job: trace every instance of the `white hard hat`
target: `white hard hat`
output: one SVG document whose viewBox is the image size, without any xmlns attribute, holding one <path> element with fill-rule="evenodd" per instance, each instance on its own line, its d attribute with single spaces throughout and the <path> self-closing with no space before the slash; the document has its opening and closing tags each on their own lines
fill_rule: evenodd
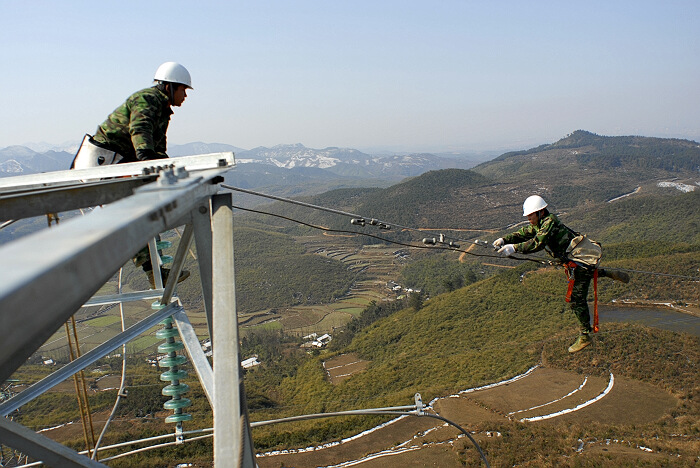
<svg viewBox="0 0 700 468">
<path fill-rule="evenodd" d="M 526 199 L 523 205 L 523 216 L 527 216 L 544 208 L 548 206 L 545 200 L 541 197 L 537 195 L 532 195 Z"/>
<path fill-rule="evenodd" d="M 192 89 L 190 74 L 186 68 L 178 63 L 174 62 L 166 62 L 159 66 L 155 74 L 154 79 L 156 81 L 161 81 L 182 84 L 188 88 Z"/>
</svg>

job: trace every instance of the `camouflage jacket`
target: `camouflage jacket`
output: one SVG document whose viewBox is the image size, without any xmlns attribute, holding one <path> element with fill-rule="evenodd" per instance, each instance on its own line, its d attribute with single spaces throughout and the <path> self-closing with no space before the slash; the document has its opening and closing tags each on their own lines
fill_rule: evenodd
<svg viewBox="0 0 700 468">
<path fill-rule="evenodd" d="M 112 112 L 98 128 L 94 136 L 94 140 L 98 145 L 117 152 L 125 158 L 121 162 L 133 162 L 139 160 L 137 153 L 141 153 L 141 159 L 154 159 L 167 158 L 166 149 L 166 134 L 172 112 L 167 95 L 155 86 L 138 91 L 131 95 L 122 105 Z"/>
<path fill-rule="evenodd" d="M 503 237 L 504 241 L 510 244 L 514 244 L 515 251 L 526 254 L 539 251 L 545 249 L 552 256 L 562 260 L 566 259 L 566 250 L 572 240 L 577 234 L 562 223 L 555 215 L 550 213 L 544 217 L 535 225 L 528 224 L 519 230 Z"/>
</svg>

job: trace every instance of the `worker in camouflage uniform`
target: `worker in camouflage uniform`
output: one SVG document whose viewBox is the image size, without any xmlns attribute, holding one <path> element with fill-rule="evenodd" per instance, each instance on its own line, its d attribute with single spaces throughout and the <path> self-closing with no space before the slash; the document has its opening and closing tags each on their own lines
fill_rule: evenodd
<svg viewBox="0 0 700 468">
<path fill-rule="evenodd" d="M 192 89 L 190 74 L 184 66 L 174 62 L 166 62 L 159 67 L 154 76 L 155 85 L 136 92 L 127 98 L 125 102 L 111 113 L 103 123 L 99 125 L 94 136 L 86 135 L 70 168 L 78 169 L 112 164 L 169 158 L 166 152 L 167 144 L 166 135 L 173 107 L 180 107 L 187 96 L 187 90 Z M 137 253 L 134 262 L 137 267 L 142 267 L 147 274 L 152 288 L 156 287 L 148 248 L 146 247 Z M 189 272 L 182 270 L 178 282 L 189 277 Z M 163 281 L 167 281 L 169 270 L 162 267 Z"/>
<path fill-rule="evenodd" d="M 577 234 L 565 225 L 552 213 L 547 210 L 547 204 L 541 196 L 533 195 L 525 200 L 523 207 L 523 216 L 527 217 L 530 224 L 513 233 L 507 235 L 494 241 L 493 246 L 499 249 L 498 253 L 509 256 L 517 252 L 527 254 L 543 250 L 567 266 L 569 277 L 573 279 L 569 303 L 571 309 L 580 323 L 580 333 L 576 341 L 567 349 L 571 354 L 583 349 L 591 343 L 590 333 L 592 329 L 590 322 L 590 315 L 587 299 L 589 287 L 594 274 L 595 268 L 578 262 L 573 262 L 567 258 L 567 250 L 572 240 Z M 628 283 L 629 278 L 626 273 L 619 271 L 598 269 L 598 276 L 605 276 Z"/>
</svg>

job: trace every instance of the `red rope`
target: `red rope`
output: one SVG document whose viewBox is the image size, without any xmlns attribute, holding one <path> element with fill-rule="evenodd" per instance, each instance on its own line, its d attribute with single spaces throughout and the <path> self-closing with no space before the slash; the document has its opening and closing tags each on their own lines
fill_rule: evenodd
<svg viewBox="0 0 700 468">
<path fill-rule="evenodd" d="M 575 280 L 574 276 L 573 271 L 577 266 L 574 262 L 569 262 L 565 264 L 564 263 L 565 271 L 568 281 L 568 287 L 567 292 L 565 298 L 565 302 L 569 303 L 571 301 L 571 297 Z"/>
</svg>

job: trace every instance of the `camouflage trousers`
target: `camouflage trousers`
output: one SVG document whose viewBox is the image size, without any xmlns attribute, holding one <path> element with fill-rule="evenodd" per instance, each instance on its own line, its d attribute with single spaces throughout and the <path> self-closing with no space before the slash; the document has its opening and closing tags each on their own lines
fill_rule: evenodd
<svg viewBox="0 0 700 468">
<path fill-rule="evenodd" d="M 578 266 L 570 270 L 568 274 L 570 279 L 573 278 L 573 285 L 571 292 L 569 304 L 572 311 L 579 321 L 580 325 L 580 329 L 582 333 L 588 333 L 592 331 L 590 320 L 590 314 L 587 300 L 589 288 L 594 272 L 594 270 Z"/>
</svg>

